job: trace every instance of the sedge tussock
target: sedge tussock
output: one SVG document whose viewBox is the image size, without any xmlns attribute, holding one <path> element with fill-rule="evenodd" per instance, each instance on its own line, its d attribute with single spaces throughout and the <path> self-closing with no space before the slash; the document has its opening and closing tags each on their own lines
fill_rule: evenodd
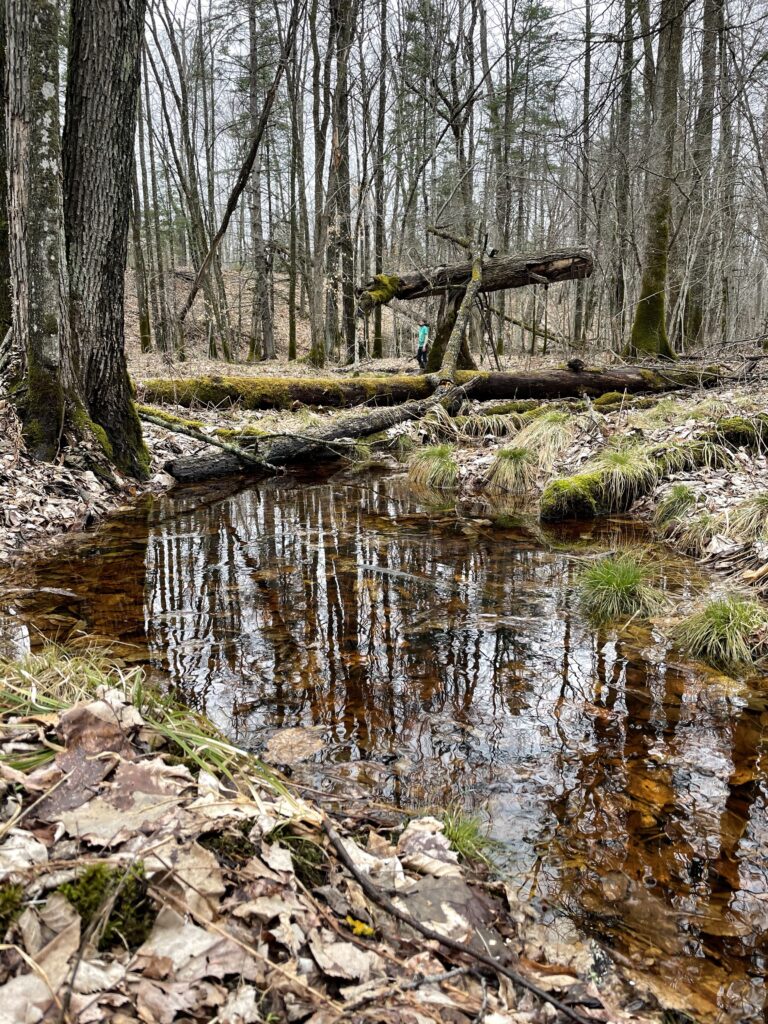
<svg viewBox="0 0 768 1024">
<path fill-rule="evenodd" d="M 530 449 L 518 447 L 502 448 L 498 451 L 485 476 L 485 482 L 489 489 L 503 491 L 514 494 L 522 494 L 532 490 L 536 482 L 537 470 L 537 461 Z"/>
<path fill-rule="evenodd" d="M 729 535 L 741 541 L 751 541 L 768 539 L 768 492 L 761 492 L 736 507 L 730 515 L 728 529 Z"/>
<path fill-rule="evenodd" d="M 451 806 L 442 815 L 445 836 L 461 860 L 468 863 L 482 863 L 488 866 L 492 865 L 491 853 L 498 843 L 488 835 L 488 826 L 479 817 L 468 814 L 458 806 Z"/>
<path fill-rule="evenodd" d="M 534 455 L 541 470 L 550 470 L 556 460 L 568 447 L 576 437 L 579 426 L 579 420 L 567 412 L 552 410 L 538 416 L 521 429 L 515 439 L 517 447 L 527 449 Z"/>
<path fill-rule="evenodd" d="M 683 551 L 695 557 L 702 557 L 705 553 L 714 536 L 721 531 L 723 523 L 721 518 L 706 511 L 704 511 L 695 516 L 681 518 L 674 531 L 674 544 Z"/>
<path fill-rule="evenodd" d="M 596 622 L 606 622 L 614 619 L 637 615 L 646 616 L 659 610 L 665 603 L 665 595 L 651 584 L 651 570 L 640 561 L 626 552 L 593 562 L 581 572 L 577 584 L 579 602 L 589 618 Z"/>
<path fill-rule="evenodd" d="M 454 455 L 454 450 L 452 446 L 444 444 L 421 449 L 411 456 L 408 466 L 408 474 L 410 482 L 415 486 L 419 488 L 442 490 L 449 490 L 455 487 L 458 479 L 458 468 Z"/>
<path fill-rule="evenodd" d="M 610 510 L 621 510 L 627 508 L 640 496 L 647 493 L 655 486 L 659 476 L 658 466 L 641 445 L 607 448 L 598 455 L 584 468 L 584 472 L 591 472 L 599 474 L 601 481 L 601 496 L 604 507 Z"/>
<path fill-rule="evenodd" d="M 768 610 L 758 602 L 738 594 L 714 598 L 690 614 L 673 629 L 672 638 L 684 653 L 701 659 L 716 667 L 731 669 L 754 664 L 765 652 L 768 623 Z"/>
<path fill-rule="evenodd" d="M 686 484 L 674 484 L 662 497 L 656 507 L 654 514 L 654 526 L 667 532 L 676 528 L 688 515 L 695 506 L 698 500 L 696 492 Z"/>
</svg>

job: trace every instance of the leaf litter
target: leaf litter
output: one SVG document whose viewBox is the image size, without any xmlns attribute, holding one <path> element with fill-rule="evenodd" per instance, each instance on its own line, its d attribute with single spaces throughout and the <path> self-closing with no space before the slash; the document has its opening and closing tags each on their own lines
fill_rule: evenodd
<svg viewBox="0 0 768 1024">
<path fill-rule="evenodd" d="M 6 929 L 0 953 L 0 1024 L 33 1024 L 45 1020 L 156 1024 L 213 1020 L 226 1024 L 274 1020 L 320 1024 L 348 1021 L 532 1024 L 559 1019 L 606 1022 L 659 1020 L 652 997 L 639 998 L 617 967 L 585 968 L 584 942 L 530 945 L 531 909 L 518 903 L 509 886 L 492 873 L 460 864 L 436 818 L 406 818 L 361 805 L 331 827 L 326 811 L 295 793 L 251 755 L 230 747 L 227 760 L 212 728 L 190 757 L 191 741 L 175 742 L 165 716 L 147 701 L 137 671 L 37 720 L 40 696 L 4 702 L 0 722 L 0 889 Z M 8 751 L 22 732 L 47 760 L 30 771 L 8 770 Z M 307 737 L 288 737 L 283 754 L 304 754 Z M 207 743 L 221 759 L 202 768 Z M 567 1016 L 536 994 L 549 993 Z M 425 926 L 454 947 L 424 936 Z M 533 992 L 512 981 L 521 974 Z M 479 962 L 484 955 L 498 971 Z"/>
</svg>

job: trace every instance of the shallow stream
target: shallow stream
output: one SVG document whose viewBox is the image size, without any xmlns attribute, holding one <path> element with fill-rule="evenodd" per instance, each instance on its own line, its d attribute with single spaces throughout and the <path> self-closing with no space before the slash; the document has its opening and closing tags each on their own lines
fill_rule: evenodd
<svg viewBox="0 0 768 1024">
<path fill-rule="evenodd" d="M 487 509 L 441 507 L 413 496 L 401 477 L 341 475 L 327 479 L 290 476 L 268 482 L 179 490 L 173 496 L 148 501 L 50 558 L 0 580 L 0 645 L 20 652 L 47 639 L 97 635 L 130 661 L 147 663 L 190 704 L 205 712 L 237 741 L 258 751 L 279 728 L 301 726 L 319 729 L 325 744 L 300 777 L 351 802 L 374 800 L 411 808 L 462 804 L 488 815 L 515 892 L 564 910 L 572 921 L 605 944 L 671 1001 L 704 1022 L 763 1020 L 768 946 L 768 777 L 764 746 L 768 701 L 759 679 L 740 684 L 676 657 L 659 631 L 631 624 L 619 632 L 591 627 L 579 611 L 572 584 L 583 559 L 617 545 L 647 544 L 648 538 L 625 522 L 590 524 L 546 536 L 506 521 L 492 523 Z M 692 564 L 658 551 L 664 586 L 683 598 L 709 585 Z"/>
</svg>

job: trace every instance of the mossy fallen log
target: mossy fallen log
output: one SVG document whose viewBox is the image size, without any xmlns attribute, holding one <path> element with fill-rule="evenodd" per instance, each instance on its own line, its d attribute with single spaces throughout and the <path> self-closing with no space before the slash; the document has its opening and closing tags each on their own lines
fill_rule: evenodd
<svg viewBox="0 0 768 1024">
<path fill-rule="evenodd" d="M 253 464 L 257 457 L 270 470 L 276 467 L 320 457 L 338 456 L 357 439 L 379 433 L 396 424 L 420 418 L 436 405 L 441 403 L 450 409 L 456 409 L 467 392 L 466 388 L 444 387 L 425 400 L 405 403 L 395 407 L 368 410 L 332 423 L 310 434 L 269 438 L 268 434 L 261 442 L 253 434 L 247 438 L 258 445 L 248 463 L 235 454 L 233 449 L 172 460 L 165 464 L 164 469 L 182 483 L 258 470 Z"/>
<path fill-rule="evenodd" d="M 482 283 L 478 290 L 485 293 L 537 284 L 550 284 L 562 281 L 587 278 L 592 274 L 594 263 L 591 251 L 577 247 L 536 254 L 522 255 L 502 255 L 483 260 Z M 358 301 L 360 312 L 365 313 L 394 299 L 413 299 L 438 294 L 468 285 L 472 277 L 473 261 L 395 274 L 378 274 L 360 290 Z"/>
<path fill-rule="evenodd" d="M 180 379 L 154 379 L 143 382 L 138 388 L 142 401 L 151 404 L 174 404 L 189 408 L 200 406 L 223 407 L 237 405 L 247 410 L 291 408 L 300 405 L 346 408 L 364 404 L 387 405 L 428 398 L 436 385 L 426 377 L 402 374 L 383 377 L 368 375 L 350 379 L 299 377 L 241 377 L 208 376 Z M 681 388 L 714 386 L 722 379 L 718 368 L 667 367 L 655 368 L 618 366 L 591 370 L 549 369 L 503 373 L 456 371 L 456 385 L 461 386 L 472 384 L 472 397 L 479 400 L 548 399 L 587 396 L 594 397 L 613 392 L 662 392 Z"/>
</svg>

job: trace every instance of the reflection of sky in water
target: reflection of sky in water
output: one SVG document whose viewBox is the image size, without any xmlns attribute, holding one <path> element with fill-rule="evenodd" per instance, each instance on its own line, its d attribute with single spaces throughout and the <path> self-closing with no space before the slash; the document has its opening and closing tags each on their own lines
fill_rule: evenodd
<svg viewBox="0 0 768 1024">
<path fill-rule="evenodd" d="M 592 628 L 580 617 L 571 591 L 577 559 L 548 551 L 521 531 L 501 530 L 417 505 L 396 480 L 297 486 L 275 480 L 221 500 L 159 501 L 146 519 L 129 517 L 103 530 L 87 550 L 40 569 L 40 584 L 71 588 L 83 601 L 70 613 L 49 599 L 44 613 L 21 603 L 20 618 L 47 632 L 69 614 L 97 632 L 146 649 L 186 698 L 241 742 L 257 747 L 279 726 L 314 725 L 324 729 L 326 772 L 314 781 L 354 797 L 363 789 L 393 803 L 442 805 L 454 799 L 489 807 L 495 834 L 508 843 L 508 866 L 521 893 L 549 894 L 603 934 L 693 985 L 702 1016 L 713 1003 L 762 1005 L 763 943 L 767 921 L 765 772 L 759 755 L 765 712 L 761 697 L 690 666 L 670 664 L 661 638 L 634 626 L 621 636 Z"/>
</svg>

